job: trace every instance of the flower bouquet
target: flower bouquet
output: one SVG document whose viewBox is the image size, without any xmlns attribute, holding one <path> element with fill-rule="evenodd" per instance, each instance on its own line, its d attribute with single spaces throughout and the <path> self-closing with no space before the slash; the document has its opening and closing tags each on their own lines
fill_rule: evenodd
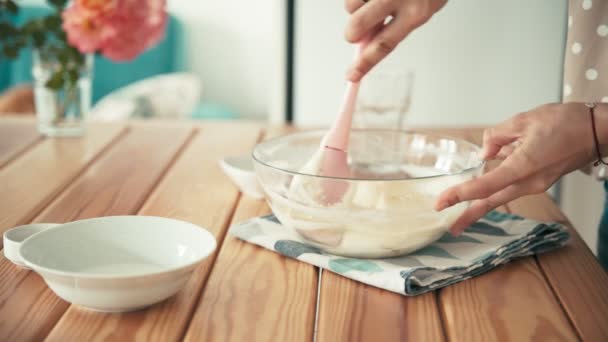
<svg viewBox="0 0 608 342">
<path fill-rule="evenodd" d="M 53 10 L 50 15 L 30 20 L 21 25 L 14 25 L 10 19 L 19 12 L 20 8 L 14 0 L 0 0 L 0 55 L 12 59 L 17 58 L 22 48 L 34 48 L 32 70 L 34 78 L 35 100 L 39 130 L 45 135 L 79 135 L 83 133 L 85 120 L 91 105 L 91 90 L 93 63 L 93 54 L 100 54 L 113 61 L 129 61 L 158 43 L 163 37 L 167 23 L 166 0 L 46 0 Z"/>
</svg>

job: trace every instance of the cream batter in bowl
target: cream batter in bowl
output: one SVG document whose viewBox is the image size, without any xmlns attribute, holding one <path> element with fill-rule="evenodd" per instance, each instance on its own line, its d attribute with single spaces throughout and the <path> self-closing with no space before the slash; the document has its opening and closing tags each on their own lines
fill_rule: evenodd
<svg viewBox="0 0 608 342">
<path fill-rule="evenodd" d="M 270 207 L 284 226 L 295 231 L 309 243 L 329 253 L 350 257 L 377 258 L 403 255 L 427 246 L 440 238 L 467 207 L 469 203 L 462 203 L 438 213 L 433 208 L 437 197 L 443 190 L 477 176 L 482 172 L 483 162 L 477 157 L 480 147 L 464 140 L 435 134 L 418 132 L 381 130 L 352 130 L 349 152 L 350 177 L 336 178 L 320 176 L 320 162 L 323 157 L 320 145 L 326 131 L 312 131 L 292 134 L 262 142 L 254 148 L 253 156 L 256 173 Z M 344 182 L 348 184 L 347 191 L 340 202 L 329 205 L 323 199 L 323 188 Z"/>
</svg>

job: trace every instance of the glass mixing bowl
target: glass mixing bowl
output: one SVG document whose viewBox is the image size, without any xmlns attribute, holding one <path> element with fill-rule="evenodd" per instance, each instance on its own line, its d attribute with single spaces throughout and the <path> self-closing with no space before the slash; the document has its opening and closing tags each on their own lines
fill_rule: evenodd
<svg viewBox="0 0 608 342">
<path fill-rule="evenodd" d="M 349 177 L 340 178 L 320 176 L 318 168 L 320 145 L 326 131 L 311 131 L 292 134 L 262 142 L 255 147 L 253 154 L 256 175 L 264 191 L 268 204 L 281 223 L 289 229 L 293 229 L 306 241 L 329 253 L 343 256 L 367 258 L 391 257 L 406 254 L 431 244 L 442 236 L 469 204 L 465 202 L 439 212 L 434 211 L 435 201 L 440 193 L 447 188 L 478 176 L 482 172 L 483 163 L 478 157 L 479 147 L 465 140 L 429 133 L 388 130 L 352 130 L 348 155 Z M 328 188 L 345 186 L 347 190 L 338 202 L 329 203 L 324 199 Z"/>
</svg>

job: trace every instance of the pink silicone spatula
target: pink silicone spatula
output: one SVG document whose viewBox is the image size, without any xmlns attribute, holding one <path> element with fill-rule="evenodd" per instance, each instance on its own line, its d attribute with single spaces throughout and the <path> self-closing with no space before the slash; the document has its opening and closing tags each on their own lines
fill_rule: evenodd
<svg viewBox="0 0 608 342">
<path fill-rule="evenodd" d="M 348 81 L 346 91 L 341 106 L 340 110 L 332 126 L 324 138 L 323 145 L 324 152 L 320 167 L 320 174 L 323 176 L 341 178 L 347 178 L 350 174 L 347 152 L 353 115 L 360 83 Z M 347 181 L 336 179 L 327 179 L 321 183 L 323 195 L 323 202 L 330 205 L 340 201 L 348 189 L 349 185 Z M 366 40 L 357 46 L 355 57 L 358 57 L 366 44 Z"/>
</svg>

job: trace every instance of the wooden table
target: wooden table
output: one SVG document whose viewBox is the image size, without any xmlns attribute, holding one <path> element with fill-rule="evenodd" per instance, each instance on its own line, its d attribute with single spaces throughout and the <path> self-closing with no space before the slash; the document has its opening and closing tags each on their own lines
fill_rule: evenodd
<svg viewBox="0 0 608 342">
<path fill-rule="evenodd" d="M 413 297 L 406 297 L 361 284 L 240 241 L 225 233 L 231 224 L 270 211 L 265 203 L 241 195 L 216 165 L 221 156 L 247 154 L 258 140 L 281 133 L 285 129 L 264 129 L 254 123 L 135 123 L 92 126 L 85 138 L 44 139 L 37 135 L 32 119 L 2 118 L 0 124 L 0 231 L 29 222 L 59 222 L 108 215 L 141 214 L 171 217 L 192 222 L 208 228 L 218 239 L 219 250 L 199 267 L 185 289 L 171 299 L 143 311 L 123 314 L 101 314 L 80 309 L 56 297 L 35 273 L 19 269 L 0 256 L 0 341 L 48 340 L 53 341 L 123 340 L 168 341 L 184 339 L 190 341 L 247 341 L 254 340 L 295 341 L 404 341 L 489 341 L 498 340 L 527 341 L 608 341 L 608 277 L 575 231 L 570 245 L 557 251 L 516 261 L 483 275 L 436 292 Z M 504 210 L 540 220 L 556 220 L 568 224 L 567 219 L 545 194 L 522 198 L 509 204 Z M 480 129 L 453 129 L 446 131 L 479 142 Z"/>
</svg>

